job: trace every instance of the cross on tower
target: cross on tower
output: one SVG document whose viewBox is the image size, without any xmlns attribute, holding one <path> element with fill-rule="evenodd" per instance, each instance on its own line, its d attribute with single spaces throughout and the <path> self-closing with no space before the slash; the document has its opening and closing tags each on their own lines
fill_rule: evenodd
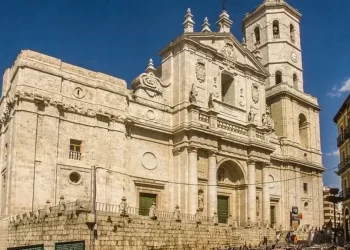
<svg viewBox="0 0 350 250">
<path fill-rule="evenodd" d="M 226 0 L 222 0 L 222 9 L 225 10 L 226 10 Z"/>
</svg>

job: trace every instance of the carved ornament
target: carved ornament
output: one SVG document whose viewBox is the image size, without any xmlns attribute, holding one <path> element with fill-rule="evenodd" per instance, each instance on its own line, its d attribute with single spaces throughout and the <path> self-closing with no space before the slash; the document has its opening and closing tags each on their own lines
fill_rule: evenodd
<svg viewBox="0 0 350 250">
<path fill-rule="evenodd" d="M 259 85 L 257 83 L 253 83 L 251 89 L 251 93 L 253 102 L 256 104 L 259 102 Z"/>
<path fill-rule="evenodd" d="M 196 77 L 199 82 L 202 83 L 205 81 L 206 75 L 205 63 L 204 62 L 202 59 L 198 59 L 198 62 L 196 64 Z"/>
<path fill-rule="evenodd" d="M 226 43 L 224 47 L 221 49 L 221 53 L 223 54 L 226 59 L 232 62 L 235 62 L 237 59 L 236 53 L 235 53 L 233 45 L 230 43 Z"/>
</svg>

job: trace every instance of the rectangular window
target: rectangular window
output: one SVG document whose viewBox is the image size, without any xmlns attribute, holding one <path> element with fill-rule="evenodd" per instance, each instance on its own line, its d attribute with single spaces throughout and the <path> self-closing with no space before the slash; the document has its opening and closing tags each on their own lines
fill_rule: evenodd
<svg viewBox="0 0 350 250">
<path fill-rule="evenodd" d="M 70 141 L 70 145 L 69 158 L 72 159 L 77 160 L 81 160 L 82 141 L 71 139 Z"/>
<path fill-rule="evenodd" d="M 234 78 L 228 75 L 224 74 L 222 74 L 221 77 L 221 87 L 222 101 L 229 104 L 234 105 L 235 103 L 235 91 L 233 81 L 234 83 Z"/>
<path fill-rule="evenodd" d="M 308 184 L 307 183 L 303 183 L 303 187 L 304 193 L 307 193 L 308 191 Z"/>
<path fill-rule="evenodd" d="M 146 216 L 149 214 L 149 210 L 153 203 L 154 202 L 156 203 L 157 196 L 156 194 L 144 193 L 140 193 L 139 200 L 139 214 L 142 215 Z"/>
</svg>

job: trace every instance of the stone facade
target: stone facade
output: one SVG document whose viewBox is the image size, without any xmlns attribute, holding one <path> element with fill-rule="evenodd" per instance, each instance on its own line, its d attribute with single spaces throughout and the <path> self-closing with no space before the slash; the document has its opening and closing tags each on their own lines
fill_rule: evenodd
<svg viewBox="0 0 350 250">
<path fill-rule="evenodd" d="M 1 117 L 0 158 L 1 165 L 0 210 L 2 218 L 44 207 L 48 199 L 54 205 L 58 205 L 61 195 L 66 201 L 89 200 L 96 193 L 97 202 L 103 204 L 119 204 L 122 196 L 127 197 L 130 207 L 141 208 L 141 194 L 153 195 L 159 211 L 173 211 L 177 204 L 183 213 L 194 215 L 197 210 L 209 217 L 218 211 L 220 219 L 231 214 L 239 227 L 260 224 L 289 229 L 291 208 L 296 205 L 302 215 L 301 225 L 323 226 L 322 164 L 320 143 L 319 110 L 317 99 L 303 92 L 303 87 L 299 27 L 300 14 L 282 0 L 278 1 L 266 1 L 244 19 L 243 25 L 246 39 L 241 43 L 229 32 L 232 22 L 227 12 L 223 11 L 218 19 L 219 32 L 211 32 L 206 18 L 202 32 L 194 32 L 192 15 L 189 9 L 186 14 L 183 33 L 160 51 L 162 63 L 156 70 L 151 59 L 144 73 L 135 78 L 129 90 L 124 80 L 71 65 L 49 56 L 27 50 L 20 53 L 13 66 L 5 71 L 0 109 Z M 274 19 L 280 20 L 281 30 L 290 21 L 295 29 L 293 43 L 287 31 L 280 32 L 280 36 L 273 36 Z M 260 27 L 260 43 L 254 46 L 252 37 L 256 26 Z M 297 74 L 297 84 L 292 84 L 293 72 Z M 225 212 L 217 210 L 222 201 Z M 297 60 L 291 55 L 290 50 L 297 54 Z"/>
</svg>

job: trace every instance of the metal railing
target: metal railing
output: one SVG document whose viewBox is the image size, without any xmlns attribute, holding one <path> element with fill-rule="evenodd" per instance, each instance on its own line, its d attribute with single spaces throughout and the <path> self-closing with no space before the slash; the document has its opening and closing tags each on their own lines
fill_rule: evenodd
<svg viewBox="0 0 350 250">
<path fill-rule="evenodd" d="M 350 156 L 347 157 L 347 158 L 338 164 L 338 174 L 339 174 L 344 170 L 345 170 L 350 167 Z"/>
</svg>

